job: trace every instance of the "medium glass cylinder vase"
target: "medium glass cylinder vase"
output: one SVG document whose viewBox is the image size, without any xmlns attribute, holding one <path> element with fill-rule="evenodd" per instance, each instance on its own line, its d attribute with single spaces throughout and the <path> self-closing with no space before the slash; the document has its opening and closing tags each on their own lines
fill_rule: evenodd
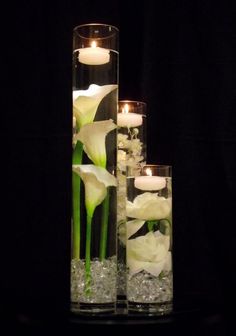
<svg viewBox="0 0 236 336">
<path fill-rule="evenodd" d="M 127 202 L 126 207 L 127 221 L 126 225 L 127 251 L 127 289 L 128 311 L 132 312 L 161 315 L 172 312 L 173 287 L 172 264 L 172 175 L 170 166 L 158 165 L 146 165 L 142 168 L 140 176 L 135 177 L 130 175 L 127 179 Z"/>
<path fill-rule="evenodd" d="M 118 170 L 117 168 L 118 186 L 117 192 L 118 198 L 118 212 L 117 216 L 118 230 L 118 248 L 117 252 L 118 256 L 118 302 L 122 304 L 126 298 L 126 220 L 126 182 L 127 172 L 133 176 L 139 175 L 142 167 L 146 161 L 146 103 L 138 101 L 124 100 L 120 100 L 119 104 L 117 120 L 118 128 L 118 158 L 117 162 Z"/>
<path fill-rule="evenodd" d="M 72 251 L 71 266 L 71 310 L 76 313 L 95 313 L 111 312 L 115 310 L 117 282 L 117 254 L 116 250 L 117 212 L 117 180 L 116 176 L 117 156 L 117 117 L 118 95 L 118 28 L 103 24 L 86 24 L 74 28 L 73 35 L 73 128 L 72 194 L 72 242 L 71 247 Z"/>
</svg>

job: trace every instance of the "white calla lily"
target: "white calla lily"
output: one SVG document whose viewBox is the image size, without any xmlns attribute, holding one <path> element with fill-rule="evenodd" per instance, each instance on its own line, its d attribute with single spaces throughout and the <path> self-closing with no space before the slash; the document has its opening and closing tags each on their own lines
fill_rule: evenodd
<svg viewBox="0 0 236 336">
<path fill-rule="evenodd" d="M 83 181 L 85 186 L 85 202 L 88 215 L 92 218 L 95 209 L 105 198 L 107 194 L 107 187 L 112 186 L 117 186 L 117 182 L 115 177 L 109 173 L 106 169 L 92 165 L 73 165 L 73 171 L 79 175 Z"/>
<path fill-rule="evenodd" d="M 145 220 L 156 220 L 168 217 L 171 211 L 171 198 L 159 197 L 157 193 L 154 193 L 146 192 L 140 195 L 139 195 L 135 198 L 133 202 L 127 201 L 126 208 L 127 215 L 128 217 L 140 219 Z"/>
<path fill-rule="evenodd" d="M 80 128 L 85 124 L 93 122 L 98 107 L 103 98 L 118 87 L 117 85 L 108 85 L 100 86 L 95 84 L 91 84 L 87 90 L 73 90 L 73 115 L 75 116 L 78 127 Z"/>
<path fill-rule="evenodd" d="M 169 252 L 170 241 L 170 237 L 162 234 L 158 231 L 154 232 L 150 231 L 145 235 L 127 241 L 127 266 L 128 264 L 130 274 L 132 275 L 141 271 L 144 270 L 157 277 L 163 270 L 170 271 L 172 266 L 171 263 L 171 252 Z"/>
<path fill-rule="evenodd" d="M 93 163 L 98 166 L 106 168 L 106 152 L 105 141 L 106 135 L 111 131 L 118 127 L 114 124 L 112 119 L 108 119 L 110 120 L 99 121 L 87 124 L 82 127 L 79 132 L 76 136 L 76 139 L 81 141 L 84 146 L 84 150 Z"/>
</svg>

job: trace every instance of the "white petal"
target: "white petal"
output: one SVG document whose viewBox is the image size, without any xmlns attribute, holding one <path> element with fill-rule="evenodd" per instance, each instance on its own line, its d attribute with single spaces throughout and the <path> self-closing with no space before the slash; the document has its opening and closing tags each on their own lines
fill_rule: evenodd
<svg viewBox="0 0 236 336">
<path fill-rule="evenodd" d="M 105 198 L 107 194 L 107 186 L 116 186 L 117 182 L 115 177 L 109 173 L 106 169 L 92 165 L 73 165 L 73 171 L 79 174 L 84 183 L 85 187 L 85 198 L 86 208 L 88 213 L 92 217 L 94 211 L 97 206 L 102 203 Z"/>
<path fill-rule="evenodd" d="M 163 234 L 158 230 L 159 231 L 155 231 L 154 234 L 157 240 L 158 245 L 159 244 L 163 244 L 165 247 L 166 251 L 168 251 L 170 246 L 170 237 L 169 235 L 165 235 Z"/>
<path fill-rule="evenodd" d="M 83 96 L 89 97 L 93 97 L 101 91 L 100 88 L 101 88 L 100 86 L 95 84 L 91 84 L 87 90 L 74 90 L 73 93 L 73 101 L 77 99 L 78 97 Z"/>
<path fill-rule="evenodd" d="M 96 176 L 96 179 L 105 185 L 105 187 L 112 186 L 117 186 L 117 182 L 116 178 L 105 169 L 104 168 L 93 165 L 87 164 L 89 165 L 73 165 L 73 171 L 77 172 L 81 177 L 81 179 L 83 175 L 86 176 L 86 174 L 91 174 Z"/>
<path fill-rule="evenodd" d="M 129 269 L 129 274 L 132 275 L 136 273 L 141 272 L 143 270 L 143 266 L 144 262 L 137 261 L 137 260 L 130 257 L 128 257 L 127 260 L 127 265 Z"/>
<path fill-rule="evenodd" d="M 155 276 L 157 276 L 160 274 L 164 267 L 165 261 L 157 262 L 159 263 L 150 262 L 138 261 L 132 258 L 128 257 L 127 262 L 128 268 L 129 266 L 129 271 L 130 275 L 132 275 L 141 271 L 144 270 L 151 274 Z"/>
<path fill-rule="evenodd" d="M 123 245 L 126 246 L 126 233 L 125 222 L 120 221 L 122 222 L 118 225 L 118 232 L 119 238 Z"/>
<path fill-rule="evenodd" d="M 80 128 L 85 124 L 93 122 L 98 106 L 104 97 L 112 91 L 117 89 L 118 85 L 109 85 L 99 86 L 95 84 L 91 84 L 87 90 L 77 90 L 73 91 L 73 112 L 76 118 L 77 122 Z"/>
<path fill-rule="evenodd" d="M 145 264 L 144 270 L 155 276 L 157 276 L 161 273 L 163 269 L 165 264 L 165 260 L 162 260 L 162 261 L 154 263 L 155 262 L 150 262 Z"/>
<path fill-rule="evenodd" d="M 74 90 L 73 93 L 73 101 L 75 101 L 78 97 L 83 96 L 96 98 L 101 100 L 108 94 L 112 91 L 118 88 L 118 86 L 116 85 L 108 85 L 100 86 L 95 84 L 91 84 L 87 90 Z"/>
<path fill-rule="evenodd" d="M 106 161 L 106 155 L 105 138 L 108 133 L 116 128 L 116 126 L 111 118 L 109 120 L 93 122 L 82 126 L 76 138 L 81 141 L 84 146 L 84 150 L 88 156 L 93 162 L 96 165 L 105 167 Z"/>
<path fill-rule="evenodd" d="M 165 260 L 165 264 L 163 270 L 167 271 L 171 271 L 172 269 L 172 255 L 170 251 L 167 253 L 167 256 Z"/>
<path fill-rule="evenodd" d="M 133 219 L 135 220 L 128 221 L 126 224 L 127 232 L 127 239 L 133 235 L 135 233 L 144 225 L 145 221 L 137 219 Z"/>
<path fill-rule="evenodd" d="M 168 217 L 171 211 L 171 199 L 169 198 L 160 197 L 155 193 L 151 193 L 147 192 L 140 195 L 135 198 L 133 202 L 127 201 L 127 216 L 133 218 L 141 219 L 146 220 L 156 220 Z"/>
<path fill-rule="evenodd" d="M 84 96 L 80 96 L 74 101 L 73 106 L 73 113 L 76 119 L 76 121 L 79 126 L 79 128 L 88 123 L 89 123 L 93 122 L 99 103 L 95 98 L 92 98 Z"/>
</svg>

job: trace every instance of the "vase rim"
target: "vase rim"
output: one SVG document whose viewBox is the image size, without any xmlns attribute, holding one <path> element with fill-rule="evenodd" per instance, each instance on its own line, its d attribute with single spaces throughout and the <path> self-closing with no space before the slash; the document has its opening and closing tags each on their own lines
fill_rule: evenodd
<svg viewBox="0 0 236 336">
<path fill-rule="evenodd" d="M 119 32 L 119 31 L 118 27 L 115 26 L 110 24 L 100 23 L 84 23 L 86 24 L 81 24 L 74 27 L 73 30 L 74 31 L 78 29 L 79 28 L 85 27 L 88 26 L 98 26 L 111 27 L 118 32 Z"/>
<path fill-rule="evenodd" d="M 172 168 L 172 165 L 168 164 L 151 164 L 147 163 L 142 167 L 146 167 L 146 166 L 150 167 L 154 167 L 167 168 Z"/>
<path fill-rule="evenodd" d="M 136 100 L 132 100 L 126 99 L 128 100 L 119 100 L 118 103 L 136 103 L 144 105 L 147 105 L 146 102 Z"/>
</svg>

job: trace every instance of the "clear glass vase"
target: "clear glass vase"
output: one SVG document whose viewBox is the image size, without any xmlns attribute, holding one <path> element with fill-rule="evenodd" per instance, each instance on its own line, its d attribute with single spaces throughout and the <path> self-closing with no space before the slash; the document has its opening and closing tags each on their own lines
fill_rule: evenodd
<svg viewBox="0 0 236 336">
<path fill-rule="evenodd" d="M 128 311 L 131 312 L 160 315 L 172 312 L 173 288 L 172 261 L 172 175 L 170 166 L 158 165 L 144 165 L 139 176 L 128 176 L 127 181 L 127 199 L 126 210 L 127 220 L 126 224 L 127 268 L 127 291 Z"/>
<path fill-rule="evenodd" d="M 118 258 L 118 276 L 117 280 L 118 284 L 118 303 L 122 305 L 126 299 L 126 221 L 126 182 L 127 172 L 133 176 L 139 175 L 142 168 L 146 161 L 146 103 L 138 101 L 124 100 L 120 100 L 119 104 L 117 120 L 118 128 L 118 157 L 117 164 L 118 168 L 117 170 L 118 186 L 117 190 L 118 202 L 117 225 L 118 223 L 118 248 L 117 252 Z"/>
<path fill-rule="evenodd" d="M 73 119 L 73 151 L 72 174 L 72 224 L 71 263 L 71 311 L 77 313 L 99 313 L 115 311 L 117 280 L 117 254 L 116 250 L 117 212 L 117 180 L 116 176 L 117 156 L 117 117 L 118 95 L 118 28 L 103 24 L 85 24 L 74 28 L 73 35 Z"/>
</svg>

